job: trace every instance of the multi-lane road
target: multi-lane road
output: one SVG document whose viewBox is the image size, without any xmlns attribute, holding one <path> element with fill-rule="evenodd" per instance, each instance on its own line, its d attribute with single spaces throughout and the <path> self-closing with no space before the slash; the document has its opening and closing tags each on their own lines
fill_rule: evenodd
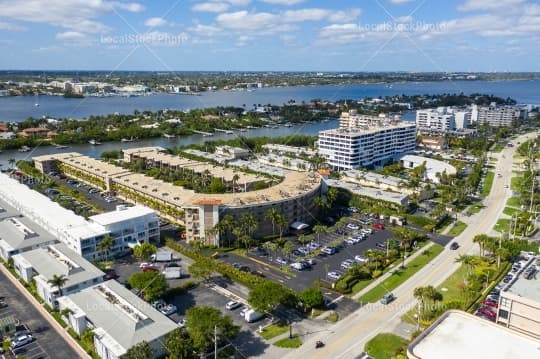
<svg viewBox="0 0 540 359">
<path fill-rule="evenodd" d="M 515 147 L 506 147 L 500 154 L 495 170 L 501 177 L 496 175 L 491 192 L 484 200 L 485 207 L 477 214 L 466 219 L 470 224 L 462 234 L 455 239 L 460 244 L 460 248 L 455 251 L 446 250 L 402 285 L 393 291 L 397 298 L 391 305 L 383 305 L 379 303 L 369 304 L 359 309 L 349 316 L 340 321 L 328 332 L 320 333 L 320 337 L 313 336 L 297 350 L 289 352 L 284 358 L 289 359 L 303 358 L 324 359 L 344 359 L 355 358 L 363 351 L 365 343 L 378 333 L 391 331 L 399 325 L 401 315 L 413 308 L 417 303 L 413 295 L 414 288 L 429 285 L 438 286 L 460 266 L 454 261 L 460 254 L 477 252 L 479 246 L 472 242 L 473 237 L 478 234 L 489 233 L 504 209 L 507 199 L 511 196 L 510 181 L 514 156 L 517 142 L 532 138 L 532 135 L 524 135 L 513 141 Z M 315 349 L 315 340 L 322 340 L 327 344 L 323 348 Z"/>
</svg>

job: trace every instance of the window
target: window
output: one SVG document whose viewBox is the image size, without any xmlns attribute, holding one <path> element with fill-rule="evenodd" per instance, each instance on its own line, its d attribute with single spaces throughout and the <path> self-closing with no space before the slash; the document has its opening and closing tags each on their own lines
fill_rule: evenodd
<svg viewBox="0 0 540 359">
<path fill-rule="evenodd" d="M 508 319 L 509 313 L 508 311 L 504 310 L 499 310 L 499 317 L 504 319 Z"/>
<path fill-rule="evenodd" d="M 512 301 L 510 299 L 502 297 L 501 300 L 501 307 L 511 308 L 509 307 L 511 307 L 511 303 Z"/>
</svg>

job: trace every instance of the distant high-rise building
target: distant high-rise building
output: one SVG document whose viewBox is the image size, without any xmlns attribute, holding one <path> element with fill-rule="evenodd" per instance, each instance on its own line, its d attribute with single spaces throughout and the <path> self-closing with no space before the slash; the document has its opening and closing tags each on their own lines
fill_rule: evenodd
<svg viewBox="0 0 540 359">
<path fill-rule="evenodd" d="M 495 127 L 512 126 L 515 121 L 521 121 L 527 118 L 529 112 L 525 109 L 521 109 L 513 106 L 499 106 L 493 102 L 490 106 L 483 106 L 473 105 L 472 108 L 471 122 L 479 124 L 488 124 Z"/>
<path fill-rule="evenodd" d="M 441 107 L 434 109 L 428 109 L 418 110 L 416 113 L 416 122 L 419 132 L 433 132 L 444 133 L 466 128 L 469 126 L 471 115 L 470 111 L 457 110 L 450 107 Z"/>
</svg>

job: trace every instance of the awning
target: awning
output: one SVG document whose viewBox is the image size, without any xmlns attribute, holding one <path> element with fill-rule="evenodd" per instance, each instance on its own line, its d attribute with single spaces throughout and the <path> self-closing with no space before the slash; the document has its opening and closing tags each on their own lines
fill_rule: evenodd
<svg viewBox="0 0 540 359">
<path fill-rule="evenodd" d="M 294 221 L 290 226 L 290 228 L 297 230 L 301 230 L 305 229 L 309 227 L 309 225 L 299 221 Z"/>
</svg>

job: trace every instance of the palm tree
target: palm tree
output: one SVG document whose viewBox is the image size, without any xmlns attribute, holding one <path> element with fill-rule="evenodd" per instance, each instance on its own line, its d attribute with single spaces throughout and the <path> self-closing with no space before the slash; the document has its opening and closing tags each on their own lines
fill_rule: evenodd
<svg viewBox="0 0 540 359">
<path fill-rule="evenodd" d="M 283 233 L 287 228 L 289 224 L 289 223 L 285 215 L 281 214 L 278 214 L 277 220 L 276 223 L 278 227 L 279 231 L 279 237 L 280 241 L 281 241 L 283 234 Z"/>
<path fill-rule="evenodd" d="M 102 241 L 98 243 L 97 248 L 101 255 L 105 254 L 105 261 L 107 261 L 108 252 L 111 250 L 114 245 L 114 241 L 112 237 L 108 235 L 104 237 Z"/>
<path fill-rule="evenodd" d="M 460 255 L 459 257 L 455 259 L 455 262 L 466 266 L 467 272 L 467 277 L 471 274 L 476 262 L 474 257 L 470 255 Z"/>
<path fill-rule="evenodd" d="M 311 236 L 305 235 L 306 234 L 302 234 L 298 236 L 297 241 L 303 245 L 307 244 L 307 243 L 311 242 L 312 239 Z"/>
<path fill-rule="evenodd" d="M 487 235 L 483 234 L 479 235 L 476 235 L 473 239 L 473 243 L 478 243 L 480 252 L 480 256 L 483 256 L 484 254 L 484 245 L 488 240 L 489 237 Z"/>
<path fill-rule="evenodd" d="M 234 174 L 232 179 L 233 187 L 233 193 L 235 192 L 235 188 L 237 183 L 240 178 L 241 177 L 237 174 Z"/>
<path fill-rule="evenodd" d="M 272 225 L 272 234 L 275 235 L 275 226 L 277 221 L 280 214 L 277 210 L 276 208 L 269 208 L 265 213 L 265 218 L 270 221 L 271 221 Z"/>
<path fill-rule="evenodd" d="M 323 234 L 328 233 L 328 227 L 318 224 L 313 227 L 313 232 L 317 234 L 317 242 L 319 245 L 320 241 L 320 235 Z"/>
<path fill-rule="evenodd" d="M 240 219 L 240 227 L 244 229 L 244 231 L 248 236 L 252 237 L 258 226 L 258 223 L 256 219 L 253 214 L 249 213 L 243 213 Z"/>
<path fill-rule="evenodd" d="M 293 243 L 289 241 L 286 241 L 283 246 L 282 249 L 282 253 L 288 258 L 290 257 L 290 253 L 291 254 L 294 247 Z"/>
<path fill-rule="evenodd" d="M 53 287 L 57 287 L 59 293 L 59 297 L 63 296 L 62 288 L 66 283 L 69 279 L 64 275 L 58 275 L 54 274 L 52 278 L 47 281 L 47 283 L 51 285 Z"/>
</svg>

